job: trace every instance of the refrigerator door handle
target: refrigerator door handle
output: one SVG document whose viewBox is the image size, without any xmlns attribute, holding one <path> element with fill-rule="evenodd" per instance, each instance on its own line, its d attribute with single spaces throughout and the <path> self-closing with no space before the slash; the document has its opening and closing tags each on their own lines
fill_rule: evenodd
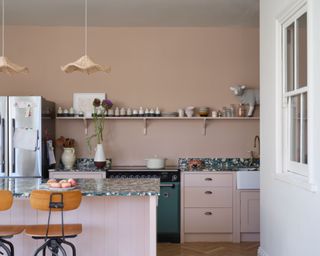
<svg viewBox="0 0 320 256">
<path fill-rule="evenodd" d="M 12 122 L 12 144 L 11 142 L 12 146 L 12 173 L 15 173 L 15 148 L 13 143 L 13 139 L 15 131 L 15 120 L 13 117 Z"/>
<path fill-rule="evenodd" d="M 37 130 L 37 142 L 35 150 L 36 151 L 40 149 L 40 143 L 39 142 L 40 138 L 39 134 L 39 130 Z"/>
<path fill-rule="evenodd" d="M 2 169 L 1 167 L 2 173 L 5 173 L 5 119 L 3 118 L 1 118 L 1 135 L 0 133 L 1 139 L 1 144 L 2 142 L 1 149 L 1 163 Z"/>
</svg>

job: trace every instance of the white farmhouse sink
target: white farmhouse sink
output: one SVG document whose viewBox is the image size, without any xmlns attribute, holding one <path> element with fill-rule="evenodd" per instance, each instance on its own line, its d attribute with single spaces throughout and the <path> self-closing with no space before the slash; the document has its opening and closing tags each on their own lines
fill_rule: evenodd
<svg viewBox="0 0 320 256">
<path fill-rule="evenodd" d="M 260 189 L 260 171 L 255 171 L 258 169 L 254 168 L 239 168 L 237 172 L 237 189 Z"/>
</svg>

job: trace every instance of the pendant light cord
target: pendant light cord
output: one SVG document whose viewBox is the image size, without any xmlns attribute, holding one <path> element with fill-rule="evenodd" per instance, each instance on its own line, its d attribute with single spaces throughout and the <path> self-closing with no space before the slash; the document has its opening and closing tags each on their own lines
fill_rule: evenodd
<svg viewBox="0 0 320 256">
<path fill-rule="evenodd" d="M 87 56 L 87 0 L 85 0 L 85 56 Z"/>
<path fill-rule="evenodd" d="M 2 55 L 3 57 L 5 53 L 4 50 L 5 50 L 4 43 L 4 7 L 5 9 L 4 4 L 4 0 L 2 0 Z"/>
</svg>

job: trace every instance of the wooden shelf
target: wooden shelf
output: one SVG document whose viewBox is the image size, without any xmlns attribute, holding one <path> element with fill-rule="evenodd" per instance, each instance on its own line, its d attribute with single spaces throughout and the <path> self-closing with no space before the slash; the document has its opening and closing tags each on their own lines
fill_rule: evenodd
<svg viewBox="0 0 320 256">
<path fill-rule="evenodd" d="M 202 133 L 204 136 L 206 135 L 207 121 L 222 121 L 220 120 L 229 121 L 259 120 L 261 118 L 257 117 L 123 117 L 119 116 L 121 117 L 105 117 L 105 120 L 142 120 L 144 125 L 143 130 L 143 134 L 147 136 L 147 132 L 148 120 L 153 120 L 151 121 L 157 120 L 161 120 L 166 121 L 164 120 L 179 121 L 186 120 L 190 121 L 193 120 L 198 121 L 202 121 Z M 93 120 L 92 116 L 88 118 L 86 117 L 56 117 L 57 120 L 82 120 L 84 124 L 85 130 L 85 134 L 89 133 L 88 132 L 88 120 Z"/>
</svg>

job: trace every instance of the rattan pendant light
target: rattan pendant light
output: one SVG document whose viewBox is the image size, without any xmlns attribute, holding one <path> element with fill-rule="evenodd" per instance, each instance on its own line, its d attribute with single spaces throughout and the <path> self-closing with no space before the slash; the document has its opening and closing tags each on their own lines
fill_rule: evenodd
<svg viewBox="0 0 320 256">
<path fill-rule="evenodd" d="M 77 71 L 83 72 L 84 73 L 91 74 L 99 71 L 108 73 L 112 70 L 111 69 L 110 67 L 106 67 L 95 63 L 87 54 L 87 0 L 85 0 L 85 55 L 81 57 L 77 60 L 73 62 L 61 67 L 62 71 L 66 73 L 71 73 Z"/>
<path fill-rule="evenodd" d="M 12 74 L 23 73 L 27 73 L 28 71 L 29 70 L 25 67 L 20 66 L 14 63 L 4 56 L 5 54 L 5 47 L 4 28 L 4 11 L 5 7 L 4 6 L 4 0 L 2 0 L 2 54 L 0 57 L 0 71 L 1 73 L 5 73 L 10 75 Z"/>
</svg>

